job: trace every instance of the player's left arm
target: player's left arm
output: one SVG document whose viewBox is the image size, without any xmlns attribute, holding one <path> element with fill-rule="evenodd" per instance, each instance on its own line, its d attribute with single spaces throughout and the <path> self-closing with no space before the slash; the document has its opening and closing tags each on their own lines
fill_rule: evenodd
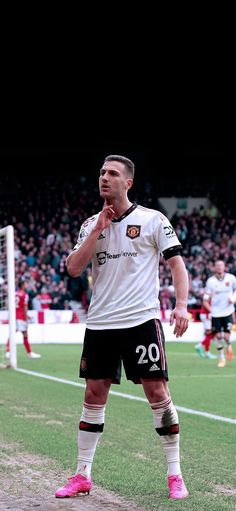
<svg viewBox="0 0 236 511">
<path fill-rule="evenodd" d="M 229 303 L 231 303 L 235 304 L 236 302 L 236 278 L 235 275 L 232 283 L 232 291 L 229 296 Z"/>
<path fill-rule="evenodd" d="M 176 255 L 167 259 L 167 263 L 169 266 L 171 271 L 173 284 L 175 289 L 176 302 L 175 307 L 170 316 L 170 325 L 173 325 L 175 321 L 174 333 L 177 338 L 182 336 L 188 327 L 188 315 L 187 306 L 189 287 L 189 281 L 187 271 L 181 255 Z"/>
</svg>

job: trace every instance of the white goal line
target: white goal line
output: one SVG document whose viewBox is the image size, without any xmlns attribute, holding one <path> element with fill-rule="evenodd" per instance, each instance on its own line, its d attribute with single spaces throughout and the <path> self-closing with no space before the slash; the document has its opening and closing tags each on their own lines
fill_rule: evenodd
<svg viewBox="0 0 236 511">
<path fill-rule="evenodd" d="M 176 409 L 181 412 L 193 415 L 196 415 L 204 417 L 208 419 L 225 422 L 232 424 L 236 424 L 236 419 L 221 416 L 202 411 L 197 410 L 193 410 L 193 409 L 175 405 Z M 23 369 L 18 368 L 17 371 L 31 376 L 34 376 L 57 382 L 66 384 L 71 385 L 76 387 L 85 388 L 85 384 L 63 379 L 45 374 Z M 123 398 L 133 400 L 139 401 L 147 403 L 148 402 L 146 398 L 141 397 L 128 394 L 111 390 L 109 394 Z"/>
</svg>

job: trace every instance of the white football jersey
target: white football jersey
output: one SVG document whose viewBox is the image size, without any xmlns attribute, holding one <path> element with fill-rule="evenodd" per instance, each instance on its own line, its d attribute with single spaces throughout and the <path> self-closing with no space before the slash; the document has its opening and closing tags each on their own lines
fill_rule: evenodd
<svg viewBox="0 0 236 511">
<path fill-rule="evenodd" d="M 92 271 L 93 291 L 87 317 L 87 329 L 108 329 L 132 327 L 145 322 L 151 319 L 160 317 L 159 290 L 159 263 L 160 253 L 173 247 L 182 247 L 168 219 L 158 211 L 146 208 L 134 203 L 129 210 L 117 220 L 113 220 L 108 228 L 104 229 L 97 239 L 95 251 L 92 258 Z M 77 243 L 74 249 L 79 248 L 96 224 L 99 213 L 84 222 L 81 227 Z"/>
<path fill-rule="evenodd" d="M 236 289 L 236 278 L 233 274 L 225 273 L 223 278 L 224 279 L 220 280 L 214 275 L 209 278 L 206 283 L 206 287 L 205 292 L 204 299 L 208 299 L 211 298 L 211 311 L 212 317 L 225 317 L 233 313 L 235 309 L 234 304 L 229 302 L 229 298 L 233 297 L 234 293 Z"/>
</svg>

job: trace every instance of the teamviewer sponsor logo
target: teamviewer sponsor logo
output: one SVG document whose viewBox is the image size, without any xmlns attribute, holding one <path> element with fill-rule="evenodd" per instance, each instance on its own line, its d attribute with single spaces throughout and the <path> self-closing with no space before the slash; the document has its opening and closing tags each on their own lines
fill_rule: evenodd
<svg viewBox="0 0 236 511">
<path fill-rule="evenodd" d="M 118 259 L 122 257 L 124 257 L 128 258 L 133 257 L 131 258 L 137 257 L 137 252 L 126 252 L 122 251 L 122 252 L 116 254 L 112 254 L 108 252 L 101 252 L 97 253 L 97 260 L 99 265 L 101 265 L 105 264 L 106 260 L 111 260 Z"/>
</svg>

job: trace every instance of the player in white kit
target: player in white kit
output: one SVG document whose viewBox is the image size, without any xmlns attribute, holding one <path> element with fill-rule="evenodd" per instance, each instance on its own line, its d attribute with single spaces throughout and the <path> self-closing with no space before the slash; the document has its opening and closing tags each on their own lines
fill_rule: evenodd
<svg viewBox="0 0 236 511">
<path fill-rule="evenodd" d="M 218 367 L 223 368 L 226 364 L 226 360 L 233 360 L 233 352 L 230 337 L 232 326 L 232 316 L 235 310 L 234 304 L 236 299 L 236 277 L 232 274 L 225 272 L 225 263 L 221 259 L 215 262 L 214 275 L 213 275 L 207 279 L 203 303 L 206 309 L 211 313 L 212 321 L 212 332 L 215 336 L 216 346 L 219 354 Z M 226 359 L 224 350 L 226 344 Z"/>
<path fill-rule="evenodd" d="M 158 270 L 160 254 L 167 260 L 171 271 L 176 295 L 176 304 L 170 318 L 170 324 L 174 326 L 174 332 L 177 338 L 182 337 L 188 326 L 187 300 L 188 294 L 188 275 L 181 255 L 181 245 L 168 219 L 158 211 L 146 208 L 131 202 L 127 194 L 133 183 L 134 173 L 134 164 L 127 158 L 115 155 L 106 158 L 100 172 L 99 184 L 100 194 L 104 201 L 104 206 L 101 212 L 86 220 L 81 227 L 77 243 L 74 249 L 67 259 L 68 273 L 73 277 L 78 277 L 91 260 L 92 268 L 93 292 L 88 312 L 84 344 L 80 368 L 80 376 L 86 378 L 86 386 L 83 410 L 79 426 L 78 445 L 78 463 L 76 474 L 70 478 L 68 483 L 57 491 L 55 495 L 60 498 L 69 497 L 81 492 L 89 492 L 92 486 L 91 473 L 93 459 L 98 441 L 103 431 L 105 416 L 105 408 L 111 383 L 120 383 L 122 361 L 124 366 L 126 377 L 136 383 L 141 383 L 153 413 L 154 426 L 162 442 L 167 461 L 169 496 L 173 499 L 183 499 L 189 495 L 183 480 L 180 467 L 179 442 L 179 425 L 178 414 L 172 401 L 167 383 L 168 375 L 163 329 L 160 321 L 159 288 Z"/>
</svg>

